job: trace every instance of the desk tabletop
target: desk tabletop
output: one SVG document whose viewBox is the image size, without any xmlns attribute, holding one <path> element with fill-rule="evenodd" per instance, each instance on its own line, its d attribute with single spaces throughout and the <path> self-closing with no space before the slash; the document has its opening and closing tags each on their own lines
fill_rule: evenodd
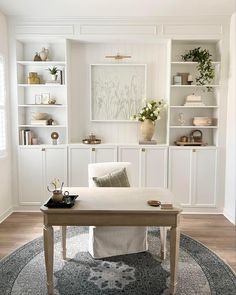
<svg viewBox="0 0 236 295">
<path fill-rule="evenodd" d="M 73 207 L 68 209 L 48 208 L 44 206 L 40 208 L 43 213 L 47 214 L 60 213 L 64 212 L 68 214 L 82 213 L 101 213 L 110 212 L 114 214 L 122 212 L 122 213 L 129 212 L 130 214 L 141 213 L 149 213 L 158 212 L 161 214 L 166 212 L 175 214 L 181 212 L 180 206 L 175 203 L 173 194 L 168 189 L 160 188 L 138 188 L 134 187 L 130 188 L 110 187 L 103 188 L 73 187 L 68 187 L 64 190 L 68 190 L 71 195 L 77 194 L 79 195 Z M 162 202 L 171 202 L 174 208 L 170 209 L 162 209 L 158 207 L 152 207 L 147 204 L 147 200 L 158 200 Z"/>
</svg>

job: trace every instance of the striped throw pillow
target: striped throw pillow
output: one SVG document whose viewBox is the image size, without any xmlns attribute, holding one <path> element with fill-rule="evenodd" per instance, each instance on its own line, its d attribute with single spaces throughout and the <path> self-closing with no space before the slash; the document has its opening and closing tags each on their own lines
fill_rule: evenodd
<svg viewBox="0 0 236 295">
<path fill-rule="evenodd" d="M 93 177 L 93 181 L 94 181 L 97 187 L 130 187 L 130 185 L 126 171 L 126 168 L 121 168 L 123 169 L 116 170 L 101 177 Z"/>
</svg>

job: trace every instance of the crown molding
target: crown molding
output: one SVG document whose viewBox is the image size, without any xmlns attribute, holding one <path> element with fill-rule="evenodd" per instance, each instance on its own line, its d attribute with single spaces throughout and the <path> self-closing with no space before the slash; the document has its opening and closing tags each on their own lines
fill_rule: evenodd
<svg viewBox="0 0 236 295">
<path fill-rule="evenodd" d="M 25 17 L 9 16 L 8 20 L 16 24 L 46 24 L 44 25 L 51 24 L 77 24 L 75 23 L 84 24 L 117 24 L 121 25 L 123 24 L 136 25 L 140 25 L 160 24 L 167 23 L 169 24 L 174 23 L 179 24 L 194 23 L 210 24 L 208 23 L 215 24 L 224 24 L 229 22 L 231 16 L 227 15 L 227 16 L 222 15 L 220 16 L 207 15 L 209 16 L 168 16 L 162 17 L 164 16 L 148 17 Z"/>
</svg>

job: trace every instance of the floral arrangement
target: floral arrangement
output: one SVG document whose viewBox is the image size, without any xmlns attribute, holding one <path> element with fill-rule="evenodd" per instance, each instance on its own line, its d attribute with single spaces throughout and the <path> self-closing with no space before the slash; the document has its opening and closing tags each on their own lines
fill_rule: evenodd
<svg viewBox="0 0 236 295">
<path fill-rule="evenodd" d="M 163 99 L 159 100 L 151 100 L 147 101 L 146 99 L 144 100 L 145 104 L 143 108 L 142 108 L 138 114 L 132 116 L 131 119 L 132 120 L 137 120 L 142 122 L 147 119 L 152 120 L 150 121 L 155 121 L 160 119 L 160 114 L 162 110 L 166 107 L 166 104 L 164 100 Z"/>
</svg>

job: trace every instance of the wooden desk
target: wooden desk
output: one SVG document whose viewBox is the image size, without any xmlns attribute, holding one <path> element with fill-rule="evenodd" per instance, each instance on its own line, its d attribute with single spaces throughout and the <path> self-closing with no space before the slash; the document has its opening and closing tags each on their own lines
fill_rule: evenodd
<svg viewBox="0 0 236 295">
<path fill-rule="evenodd" d="M 173 201 L 173 195 L 169 190 L 160 188 L 78 188 L 72 187 L 66 189 L 72 194 L 78 194 L 79 196 L 74 207 L 70 209 L 49 209 L 44 206 L 41 207 L 44 217 L 44 240 L 45 262 L 46 266 L 48 294 L 53 294 L 53 263 L 54 251 L 53 226 L 61 226 L 62 238 L 62 256 L 65 260 L 66 254 L 66 226 L 87 226 L 91 225 L 98 226 L 166 226 L 170 227 L 170 270 L 171 274 L 170 283 L 170 293 L 175 294 L 177 282 L 177 266 L 179 250 L 179 217 L 182 210 L 178 208 L 168 209 L 163 209 L 151 207 L 147 204 L 147 200 L 154 199 L 162 201 Z"/>
</svg>

